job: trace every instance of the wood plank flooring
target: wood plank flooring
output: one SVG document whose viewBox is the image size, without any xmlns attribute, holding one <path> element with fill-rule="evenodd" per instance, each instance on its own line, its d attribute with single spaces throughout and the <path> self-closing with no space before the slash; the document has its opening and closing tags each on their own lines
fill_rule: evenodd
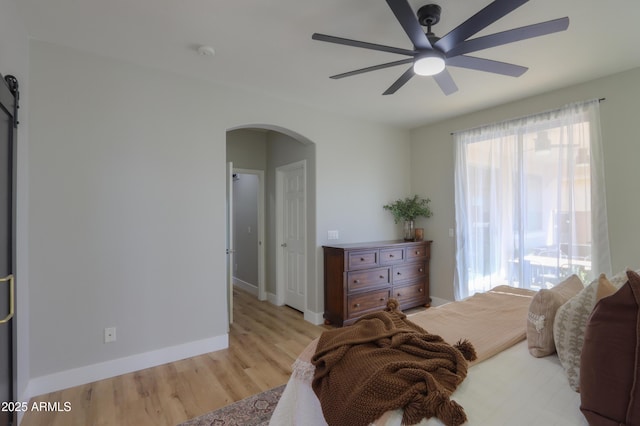
<svg viewBox="0 0 640 426">
<path fill-rule="evenodd" d="M 230 330 L 228 349 L 199 356 L 35 397 L 30 402 L 59 403 L 62 410 L 66 401 L 71 403 L 71 411 L 65 412 L 27 411 L 20 426 L 81 426 L 92 425 L 173 426 L 246 397 L 286 383 L 291 372 L 291 364 L 309 342 L 320 335 L 328 326 L 316 326 L 304 321 L 302 313 L 285 306 L 278 307 L 266 302 L 262 302 L 243 290 L 235 289 L 234 294 L 234 322 Z"/>
</svg>

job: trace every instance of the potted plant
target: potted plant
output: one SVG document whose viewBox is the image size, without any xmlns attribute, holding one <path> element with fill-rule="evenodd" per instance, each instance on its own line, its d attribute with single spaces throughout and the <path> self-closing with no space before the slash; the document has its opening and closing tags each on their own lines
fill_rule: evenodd
<svg viewBox="0 0 640 426">
<path fill-rule="evenodd" d="M 415 241 L 415 235 L 414 220 L 419 217 L 429 218 L 433 214 L 429 206 L 430 199 L 423 199 L 416 194 L 412 197 L 397 200 L 394 202 L 383 206 L 384 210 L 389 210 L 392 214 L 396 224 L 404 220 L 404 239 L 407 241 Z"/>
</svg>

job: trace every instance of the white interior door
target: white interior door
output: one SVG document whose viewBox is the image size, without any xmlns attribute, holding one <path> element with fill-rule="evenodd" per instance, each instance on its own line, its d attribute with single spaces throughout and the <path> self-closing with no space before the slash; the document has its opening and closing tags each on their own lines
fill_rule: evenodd
<svg viewBox="0 0 640 426">
<path fill-rule="evenodd" d="M 304 312 L 306 308 L 306 194 L 306 163 L 303 161 L 278 168 L 279 182 L 278 186 L 281 204 L 281 228 L 279 233 L 281 244 L 281 256 L 279 280 L 284 291 L 284 303 L 298 310 Z"/>
<path fill-rule="evenodd" d="M 233 256 L 234 252 L 233 239 L 233 166 L 232 162 L 227 162 L 227 189 L 226 193 L 227 213 L 227 247 L 226 251 L 227 259 L 227 271 L 228 315 L 229 324 L 233 324 Z"/>
</svg>

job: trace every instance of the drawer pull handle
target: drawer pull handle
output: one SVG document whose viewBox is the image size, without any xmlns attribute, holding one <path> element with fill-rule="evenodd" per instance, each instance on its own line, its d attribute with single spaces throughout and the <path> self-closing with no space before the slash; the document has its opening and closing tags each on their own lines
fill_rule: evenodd
<svg viewBox="0 0 640 426">
<path fill-rule="evenodd" d="M 363 262 L 365 261 L 365 258 L 360 258 L 360 261 Z"/>
<path fill-rule="evenodd" d="M 355 279 L 357 280 L 354 280 L 354 283 L 359 283 L 359 280 Z"/>
<path fill-rule="evenodd" d="M 416 251 L 415 254 L 416 255 L 420 255 L 420 251 Z"/>
<path fill-rule="evenodd" d="M 401 297 L 401 293 L 397 293 L 397 296 L 400 297 Z"/>
<path fill-rule="evenodd" d="M 389 257 L 392 258 L 395 256 L 392 254 L 390 254 Z"/>
<path fill-rule="evenodd" d="M 382 275 L 379 276 L 380 279 L 384 279 L 385 277 Z"/>
<path fill-rule="evenodd" d="M 423 292 L 423 289 L 421 288 L 420 287 L 419 292 Z"/>
<path fill-rule="evenodd" d="M 384 301 L 386 299 L 384 298 L 380 298 L 380 301 Z"/>
<path fill-rule="evenodd" d="M 397 275 L 401 275 L 401 271 L 400 273 L 398 270 Z"/>
<path fill-rule="evenodd" d="M 420 267 L 419 272 L 424 272 L 424 270 L 425 269 L 421 268 Z"/>
<path fill-rule="evenodd" d="M 355 306 L 356 307 L 360 307 L 360 303 L 356 303 Z"/>
</svg>

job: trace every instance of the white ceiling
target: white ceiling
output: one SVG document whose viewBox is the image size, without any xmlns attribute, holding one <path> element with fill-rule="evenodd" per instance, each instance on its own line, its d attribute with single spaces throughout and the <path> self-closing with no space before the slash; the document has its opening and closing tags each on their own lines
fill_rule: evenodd
<svg viewBox="0 0 640 426">
<path fill-rule="evenodd" d="M 478 34 L 483 35 L 566 16 L 571 20 L 567 31 L 473 53 L 472 55 L 526 66 L 530 68 L 522 77 L 515 78 L 452 67 L 448 69 L 460 90 L 449 96 L 444 95 L 431 77 L 414 77 L 393 96 L 380 95 L 407 69 L 406 65 L 336 80 L 328 79 L 330 75 L 405 58 L 398 55 L 311 40 L 314 32 L 409 49 L 412 45 L 384 0 L 18 0 L 31 38 L 42 40 L 226 85 L 245 88 L 314 107 L 389 124 L 410 128 L 640 66 L 640 45 L 637 27 L 640 17 L 640 0 L 531 0 Z M 435 0 L 442 8 L 442 19 L 432 30 L 441 37 L 491 2 L 487 0 Z M 217 53 L 212 58 L 196 54 L 198 45 L 212 45 Z M 415 11 L 430 0 L 408 0 Z"/>
</svg>

